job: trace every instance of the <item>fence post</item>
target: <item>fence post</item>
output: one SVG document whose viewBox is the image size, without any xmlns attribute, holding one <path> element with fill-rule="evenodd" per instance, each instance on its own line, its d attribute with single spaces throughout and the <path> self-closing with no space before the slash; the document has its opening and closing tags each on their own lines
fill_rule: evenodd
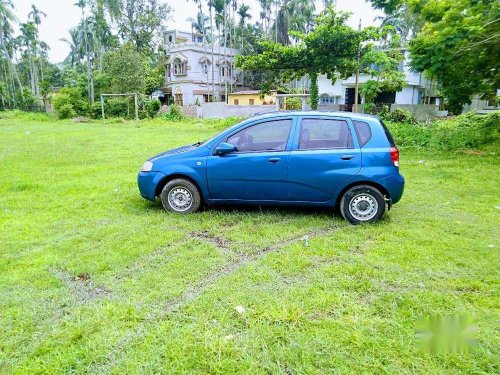
<svg viewBox="0 0 500 375">
<path fill-rule="evenodd" d="M 138 111 L 138 96 L 136 92 L 134 96 L 135 102 L 135 119 L 138 120 L 139 120 Z"/>
<path fill-rule="evenodd" d="M 102 119 L 105 119 L 104 103 L 104 99 L 102 94 L 100 95 L 101 109 L 102 115 Z"/>
</svg>

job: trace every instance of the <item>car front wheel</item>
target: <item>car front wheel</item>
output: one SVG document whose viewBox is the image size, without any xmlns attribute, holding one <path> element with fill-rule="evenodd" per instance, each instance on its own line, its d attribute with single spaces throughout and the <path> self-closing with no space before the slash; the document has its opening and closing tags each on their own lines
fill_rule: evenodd
<svg viewBox="0 0 500 375">
<path fill-rule="evenodd" d="M 347 191 L 343 195 L 340 202 L 340 210 L 343 217 L 352 224 L 370 223 L 378 220 L 385 214 L 386 206 L 383 194 L 377 189 L 368 185 L 360 185 L 352 187 Z"/>
<path fill-rule="evenodd" d="M 166 210 L 178 213 L 192 213 L 198 211 L 201 206 L 201 195 L 198 189 L 191 181 L 184 179 L 175 179 L 168 182 L 164 187 L 160 195 L 161 201 L 164 208 Z"/>
</svg>

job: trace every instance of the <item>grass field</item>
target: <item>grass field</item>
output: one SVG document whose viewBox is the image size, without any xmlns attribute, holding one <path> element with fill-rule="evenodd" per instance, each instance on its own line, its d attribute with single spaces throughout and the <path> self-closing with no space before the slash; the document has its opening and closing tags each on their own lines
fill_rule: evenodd
<svg viewBox="0 0 500 375">
<path fill-rule="evenodd" d="M 200 373 L 305 374 L 354 373 L 491 374 L 500 372 L 498 327 L 499 317 L 499 155 L 491 152 L 447 154 L 428 149 L 401 151 L 401 169 L 407 180 L 405 196 L 379 224 L 353 227 L 326 211 L 264 208 L 211 209 L 187 217 L 165 212 L 158 205 L 141 199 L 136 188 L 136 174 L 142 162 L 159 151 L 208 138 L 219 130 L 216 122 L 163 123 L 159 120 L 139 123 L 75 123 L 40 119 L 0 118 L 0 373 Z M 419 319 L 430 315 L 468 315 L 476 328 L 476 341 L 468 353 L 435 353 L 419 351 L 416 336 Z M 301 239 L 308 234 L 310 247 Z"/>
</svg>

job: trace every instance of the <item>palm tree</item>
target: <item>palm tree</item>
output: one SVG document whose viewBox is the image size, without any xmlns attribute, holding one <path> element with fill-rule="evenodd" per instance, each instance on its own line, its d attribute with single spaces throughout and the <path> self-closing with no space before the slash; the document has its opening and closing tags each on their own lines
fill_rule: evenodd
<svg viewBox="0 0 500 375">
<path fill-rule="evenodd" d="M 0 0 L 0 48 L 3 55 L 6 60 L 8 67 L 10 77 L 11 75 L 12 87 L 12 92 L 15 92 L 14 81 L 16 81 L 19 87 L 21 94 L 23 94 L 23 88 L 17 70 L 16 66 L 12 61 L 14 41 L 12 33 L 13 29 L 12 24 L 18 21 L 13 12 L 14 6 L 12 0 Z M 15 101 L 15 96 L 13 98 Z"/>
<path fill-rule="evenodd" d="M 80 31 L 78 27 L 75 27 L 69 30 L 70 38 L 71 39 L 65 38 L 58 39 L 68 44 L 70 48 L 70 52 L 65 60 L 70 62 L 71 69 L 77 64 L 81 63 L 85 56 L 83 43 L 80 36 L 84 35 Z"/>
<path fill-rule="evenodd" d="M 41 16 L 45 17 L 47 16 L 46 13 L 45 13 L 41 11 L 33 4 L 31 5 L 32 9 L 30 13 L 28 14 L 28 18 L 32 20 L 37 26 L 41 24 Z"/>
<path fill-rule="evenodd" d="M 121 0 L 91 0 L 91 7 L 95 24 L 93 32 L 95 36 L 95 42 L 96 46 L 95 51 L 97 55 L 98 71 L 102 73 L 103 63 L 103 57 L 106 49 L 110 47 L 113 39 L 110 27 L 106 19 L 106 13 L 113 22 L 121 16 Z"/>
<path fill-rule="evenodd" d="M 280 8 L 277 13 L 277 17 L 274 25 L 276 32 L 276 41 L 286 45 L 291 44 L 289 33 L 291 31 L 297 31 L 303 33 L 309 32 L 312 28 L 312 22 L 315 9 L 314 2 L 306 0 L 284 0 Z"/>
<path fill-rule="evenodd" d="M 34 96 L 38 96 L 38 79 L 37 70 L 34 61 L 34 54 L 36 50 L 36 42 L 38 38 L 38 30 L 36 25 L 33 21 L 29 21 L 20 25 L 20 30 L 21 34 L 18 38 L 19 44 L 26 48 L 25 53 L 27 57 L 29 65 L 29 77 L 31 90 Z"/>
<path fill-rule="evenodd" d="M 208 21 L 209 23 L 209 17 L 199 10 L 195 18 L 191 17 L 187 18 L 187 21 L 191 23 L 191 26 L 192 30 L 204 35 L 205 36 L 206 32 L 209 28 Z"/>
<path fill-rule="evenodd" d="M 81 21 L 83 25 L 83 31 L 85 50 L 86 57 L 87 63 L 87 90 L 89 103 L 93 105 L 94 99 L 94 91 L 93 76 L 91 64 L 90 51 L 88 40 L 87 25 L 87 19 L 85 13 L 85 9 L 87 4 L 87 0 L 78 0 L 74 5 L 81 8 Z"/>
<path fill-rule="evenodd" d="M 7 74 L 10 78 L 11 85 L 9 90 L 12 96 L 14 106 L 16 105 L 15 92 L 15 82 L 17 82 L 21 95 L 24 95 L 23 86 L 19 77 L 16 66 L 12 61 L 14 40 L 13 35 L 13 29 L 12 24 L 18 21 L 14 13 L 14 5 L 12 0 L 0 0 L 0 51 L 5 59 L 7 66 Z"/>
<path fill-rule="evenodd" d="M 269 33 L 269 28 L 271 17 L 272 10 L 273 0 L 259 0 L 259 2 L 261 9 L 260 14 L 260 18 L 262 22 L 263 29 L 264 29 L 267 36 Z"/>
<path fill-rule="evenodd" d="M 42 16 L 46 18 L 46 13 L 43 13 L 45 12 L 39 10 L 33 3 L 32 5 L 32 9 L 30 13 L 28 14 L 28 18 L 32 20 L 36 26 L 37 30 L 37 37 L 38 35 L 38 30 L 39 26 L 41 23 Z M 41 55 L 38 59 L 40 71 L 41 78 L 42 82 L 44 80 L 43 71 L 43 55 Z M 40 44 L 39 40 L 35 40 L 36 44 Z M 36 55 L 37 54 L 35 50 L 35 57 Z M 37 49 L 37 46 L 34 47 Z"/>
<path fill-rule="evenodd" d="M 381 21 L 381 27 L 390 26 L 394 28 L 395 32 L 400 38 L 402 44 L 406 44 L 421 28 L 421 26 L 418 22 L 414 16 L 408 9 L 407 5 L 403 5 L 392 13 L 374 18 Z"/>
</svg>

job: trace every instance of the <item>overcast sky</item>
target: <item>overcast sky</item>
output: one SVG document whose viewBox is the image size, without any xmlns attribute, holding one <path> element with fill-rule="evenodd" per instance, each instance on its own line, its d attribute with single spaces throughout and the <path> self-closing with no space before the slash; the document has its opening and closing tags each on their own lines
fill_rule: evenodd
<svg viewBox="0 0 500 375">
<path fill-rule="evenodd" d="M 30 11 L 32 4 L 47 14 L 40 27 L 40 38 L 50 46 L 49 59 L 53 62 L 59 62 L 63 60 L 69 52 L 69 47 L 59 38 L 69 37 L 68 30 L 79 22 L 80 14 L 80 9 L 73 5 L 77 0 L 14 0 L 15 12 L 20 22 L 25 22 Z M 353 13 L 350 22 L 351 26 L 357 27 L 361 18 L 363 26 L 373 25 L 375 16 L 382 15 L 382 12 L 373 10 L 365 0 L 337 0 L 337 9 L 349 11 Z M 195 17 L 197 10 L 197 6 L 192 1 L 182 0 L 160 0 L 170 5 L 173 10 L 172 15 L 172 20 L 168 21 L 167 27 L 190 31 L 190 23 L 185 20 L 189 17 Z M 259 14 L 260 8 L 257 0 L 245 0 L 243 1 L 251 7 L 252 23 L 259 19 Z"/>
</svg>

